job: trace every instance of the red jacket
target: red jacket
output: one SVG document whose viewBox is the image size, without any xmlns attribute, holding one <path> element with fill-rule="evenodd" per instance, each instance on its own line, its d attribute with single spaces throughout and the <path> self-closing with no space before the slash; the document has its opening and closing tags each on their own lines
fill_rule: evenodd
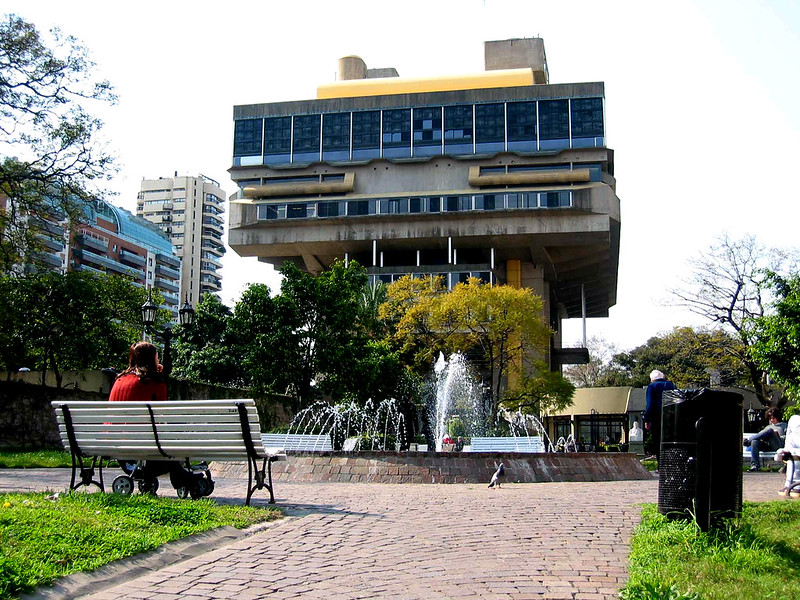
<svg viewBox="0 0 800 600">
<path fill-rule="evenodd" d="M 116 379 L 110 393 L 109 401 L 165 401 L 167 398 L 167 388 L 166 383 L 162 381 L 142 380 L 134 373 L 128 373 L 121 376 Z"/>
</svg>

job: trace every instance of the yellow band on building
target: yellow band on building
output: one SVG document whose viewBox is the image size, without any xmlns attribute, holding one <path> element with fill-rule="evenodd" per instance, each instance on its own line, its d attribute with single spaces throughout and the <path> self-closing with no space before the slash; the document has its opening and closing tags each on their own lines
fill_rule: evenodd
<svg viewBox="0 0 800 600">
<path fill-rule="evenodd" d="M 532 68 L 521 68 L 490 71 L 473 74 L 456 75 L 445 77 L 415 78 L 404 78 L 394 77 L 338 81 L 318 86 L 317 99 L 344 98 L 447 91 L 528 86 L 534 85 L 534 77 Z"/>
</svg>

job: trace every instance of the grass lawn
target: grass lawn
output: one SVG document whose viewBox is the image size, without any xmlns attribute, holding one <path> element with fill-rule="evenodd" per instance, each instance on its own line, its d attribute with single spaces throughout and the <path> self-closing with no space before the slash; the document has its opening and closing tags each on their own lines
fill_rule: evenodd
<svg viewBox="0 0 800 600">
<path fill-rule="evenodd" d="M 111 561 L 151 550 L 167 542 L 225 525 L 243 528 L 256 523 L 277 519 L 282 515 L 279 510 L 241 506 L 221 506 L 208 499 L 190 501 L 136 494 L 131 496 L 97 493 L 81 493 L 61 494 L 54 498 L 45 493 L 0 494 L 0 600 L 11 599 L 70 573 L 93 570 Z"/>
<path fill-rule="evenodd" d="M 70 454 L 62 450 L 20 450 L 4 448 L 0 450 L 0 468 L 44 468 L 71 467 L 71 459 Z"/>
<path fill-rule="evenodd" d="M 745 503 L 741 519 L 729 521 L 716 530 L 704 534 L 692 522 L 670 521 L 658 513 L 656 505 L 645 505 L 642 522 L 635 530 L 631 546 L 629 581 L 621 593 L 622 600 L 683 600 L 800 599 L 800 502 L 785 501 Z"/>
</svg>

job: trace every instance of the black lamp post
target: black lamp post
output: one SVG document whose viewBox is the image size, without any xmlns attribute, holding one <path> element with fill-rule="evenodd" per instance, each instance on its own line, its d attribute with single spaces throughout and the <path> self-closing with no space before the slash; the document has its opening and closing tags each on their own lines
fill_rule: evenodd
<svg viewBox="0 0 800 600">
<path fill-rule="evenodd" d="M 142 318 L 146 334 L 150 334 L 162 340 L 164 344 L 163 356 L 162 357 L 163 373 L 168 378 L 172 369 L 172 358 L 170 353 L 171 347 L 171 341 L 174 335 L 170 324 L 167 324 L 163 331 L 159 332 L 153 329 L 158 308 L 152 301 L 152 290 L 148 289 L 148 300 L 141 306 Z M 187 295 L 184 304 L 179 311 L 179 320 L 180 324 L 188 327 L 193 324 L 195 312 L 193 308 L 188 302 L 188 293 Z"/>
</svg>

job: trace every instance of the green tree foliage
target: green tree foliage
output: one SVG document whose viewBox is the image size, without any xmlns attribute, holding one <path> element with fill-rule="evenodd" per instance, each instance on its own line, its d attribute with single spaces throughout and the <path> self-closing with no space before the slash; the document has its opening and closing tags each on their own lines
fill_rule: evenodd
<svg viewBox="0 0 800 600">
<path fill-rule="evenodd" d="M 176 326 L 173 360 L 173 375 L 182 378 L 222 385 L 241 385 L 244 380 L 237 338 L 232 333 L 230 325 L 233 312 L 215 294 L 204 294 L 195 309 L 195 319 L 191 327 Z"/>
<path fill-rule="evenodd" d="M 630 386 L 639 387 L 649 384 L 649 373 L 654 369 L 660 370 L 680 388 L 690 388 L 708 386 L 712 380 L 726 386 L 743 386 L 749 383 L 748 371 L 736 357 L 741 350 L 739 338 L 721 330 L 694 329 L 690 327 L 676 327 L 671 332 L 650 338 L 646 343 L 630 351 L 616 354 L 600 378 L 596 382 L 596 387 L 609 386 Z"/>
<path fill-rule="evenodd" d="M 45 232 L 48 213 L 57 218 L 82 216 L 82 204 L 98 195 L 98 183 L 112 174 L 112 160 L 98 140 L 98 133 L 103 123 L 89 112 L 96 106 L 113 103 L 115 99 L 110 83 L 92 78 L 93 64 L 86 51 L 73 37 L 65 36 L 56 28 L 45 37 L 30 23 L 14 15 L 6 15 L 0 22 L 0 128 L 3 138 L 0 148 L 0 192 L 8 201 L 5 209 L 0 209 L 0 272 L 7 272 L 16 263 L 36 263 L 36 252 L 41 249 L 40 234 Z"/>
<path fill-rule="evenodd" d="M 119 368 L 125 365 L 130 344 L 141 336 L 141 318 L 140 307 L 146 298 L 146 292 L 125 279 L 117 276 L 103 276 L 80 272 L 65 273 L 46 273 L 25 277 L 0 276 L 0 301 L 5 308 L 0 317 L 0 361 L 3 369 L 10 371 L 24 366 L 33 369 L 49 370 L 54 371 L 59 387 L 61 380 L 61 371 L 111 367 Z"/>
<path fill-rule="evenodd" d="M 250 285 L 232 311 L 215 296 L 207 294 L 198 305 L 194 325 L 190 331 L 179 332 L 176 348 L 175 373 L 180 376 L 218 384 L 249 386 L 257 393 L 288 393 L 298 399 L 300 406 L 309 404 L 321 396 L 328 396 L 336 400 L 353 400 L 364 403 L 368 398 L 387 398 L 397 395 L 403 382 L 403 369 L 398 359 L 376 332 L 380 330 L 374 308 L 363 300 L 371 293 L 364 269 L 353 261 L 346 267 L 338 261 L 330 269 L 315 277 L 288 263 L 280 270 L 284 277 L 280 293 L 274 296 L 266 285 Z"/>
<path fill-rule="evenodd" d="M 753 333 L 756 340 L 750 348 L 753 359 L 777 382 L 786 386 L 791 398 L 796 401 L 800 400 L 800 276 L 796 275 L 786 278 L 773 274 L 770 277 L 770 284 L 777 297 L 771 308 L 770 314 L 755 319 L 753 323 Z"/>
<path fill-rule="evenodd" d="M 554 414 L 572 405 L 575 390 L 575 386 L 566 378 L 559 373 L 551 370 L 542 361 L 537 361 L 531 368 L 529 373 L 523 377 L 520 385 L 507 393 L 502 404 L 504 408 L 513 411 L 519 411 L 539 416 L 545 413 Z"/>
<path fill-rule="evenodd" d="M 530 289 L 514 289 L 509 286 L 489 286 L 474 278 L 459 284 L 447 294 L 442 289 L 442 282 L 403 278 L 389 286 L 387 303 L 382 308 L 381 315 L 394 325 L 393 341 L 413 363 L 420 374 L 428 371 L 437 351 L 470 353 L 488 377 L 491 384 L 490 417 L 494 422 L 501 402 L 506 398 L 520 408 L 535 410 L 548 396 L 536 390 L 547 370 L 542 368 L 541 361 L 548 349 L 551 330 L 542 322 L 542 302 Z"/>
</svg>

